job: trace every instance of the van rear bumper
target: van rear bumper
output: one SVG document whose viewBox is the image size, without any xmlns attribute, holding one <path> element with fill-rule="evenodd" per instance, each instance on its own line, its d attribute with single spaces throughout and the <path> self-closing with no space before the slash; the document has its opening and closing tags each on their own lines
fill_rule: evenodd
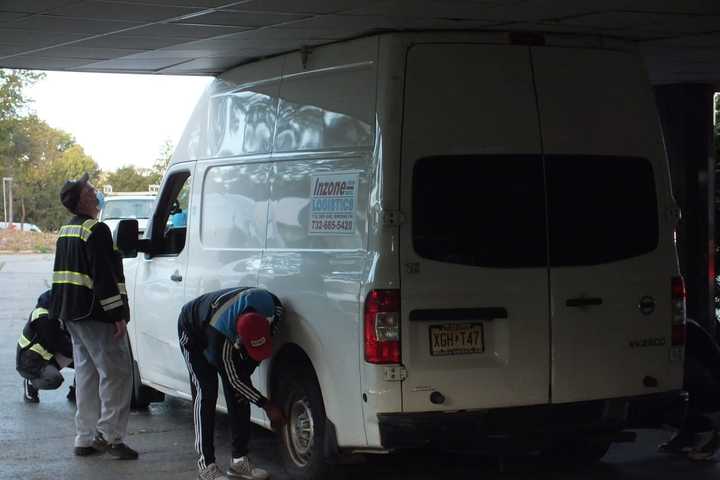
<svg viewBox="0 0 720 480">
<path fill-rule="evenodd" d="M 674 391 L 645 396 L 591 401 L 565 404 L 554 404 L 446 413 L 438 412 L 377 414 L 382 447 L 388 449 L 396 449 L 428 447 L 455 450 L 496 450 L 508 447 L 532 450 L 563 438 L 591 438 L 616 442 L 633 441 L 635 437 L 632 432 L 622 432 L 628 427 L 629 413 L 638 405 L 646 404 L 661 405 L 673 405 L 681 398 L 683 392 Z"/>
</svg>

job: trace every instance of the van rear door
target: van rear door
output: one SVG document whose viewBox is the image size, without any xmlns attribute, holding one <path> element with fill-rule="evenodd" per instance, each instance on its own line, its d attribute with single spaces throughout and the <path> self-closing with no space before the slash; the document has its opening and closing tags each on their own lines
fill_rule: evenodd
<svg viewBox="0 0 720 480">
<path fill-rule="evenodd" d="M 410 47 L 407 57 L 401 174 L 401 205 L 406 217 L 400 231 L 401 283 L 401 350 L 408 377 L 403 383 L 403 410 L 407 412 L 516 406 L 548 403 L 549 399 L 549 317 L 544 175 L 529 48 L 472 44 L 423 44 Z"/>
<path fill-rule="evenodd" d="M 581 49 L 539 47 L 532 50 L 547 171 L 551 277 L 550 282 L 552 309 L 551 400 L 558 403 L 645 394 L 670 389 L 671 282 L 674 258 L 669 220 L 659 213 L 670 198 L 668 175 L 653 99 L 645 74 L 635 57 L 624 53 Z"/>
</svg>

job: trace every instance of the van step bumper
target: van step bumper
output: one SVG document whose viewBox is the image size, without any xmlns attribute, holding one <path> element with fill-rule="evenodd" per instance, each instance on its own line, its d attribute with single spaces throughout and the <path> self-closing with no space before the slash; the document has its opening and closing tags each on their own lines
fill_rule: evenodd
<svg viewBox="0 0 720 480">
<path fill-rule="evenodd" d="M 637 401 L 665 403 L 681 396 L 681 392 L 671 392 L 657 395 L 592 401 L 564 404 L 555 404 L 470 411 L 378 414 L 379 426 L 382 446 L 387 449 L 421 448 L 425 447 L 455 450 L 503 451 L 509 448 L 531 451 L 561 439 L 583 438 L 614 442 L 630 442 L 635 440 L 635 433 L 622 431 L 628 427 L 628 413 Z"/>
</svg>

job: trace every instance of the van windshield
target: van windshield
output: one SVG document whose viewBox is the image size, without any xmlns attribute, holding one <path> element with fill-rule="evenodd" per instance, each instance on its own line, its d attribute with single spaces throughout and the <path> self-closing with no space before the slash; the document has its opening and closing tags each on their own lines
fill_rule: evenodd
<svg viewBox="0 0 720 480">
<path fill-rule="evenodd" d="M 146 199 L 134 199 L 108 200 L 102 212 L 101 221 L 112 219 L 148 219 L 152 213 L 154 198 Z"/>
<path fill-rule="evenodd" d="M 646 159 L 630 157 L 513 155 L 429 156 L 417 161 L 413 173 L 412 235 L 414 248 L 418 255 L 433 260 L 464 265 L 503 268 L 586 265 L 606 263 L 644 254 L 656 249 L 659 235 L 656 190 L 652 166 Z"/>
</svg>

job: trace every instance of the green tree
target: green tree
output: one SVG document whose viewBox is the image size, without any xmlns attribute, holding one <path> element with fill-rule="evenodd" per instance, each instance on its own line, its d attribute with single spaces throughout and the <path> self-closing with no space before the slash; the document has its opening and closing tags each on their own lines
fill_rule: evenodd
<svg viewBox="0 0 720 480">
<path fill-rule="evenodd" d="M 60 190 L 65 180 L 77 178 L 85 172 L 89 173 L 92 179 L 97 178 L 99 171 L 98 165 L 91 157 L 86 154 L 80 145 L 73 144 L 51 160 L 45 162 L 40 166 L 29 169 L 19 184 L 23 186 L 19 190 L 21 201 L 25 206 L 27 221 L 38 224 L 42 229 L 56 230 L 66 221 L 69 214 L 60 202 L 59 195 Z"/>
<path fill-rule="evenodd" d="M 28 86 L 45 77 L 43 73 L 21 70 L 12 70 L 2 69 L 0 72 L 0 121 L 19 117 L 20 110 L 31 101 L 25 96 L 24 89 Z"/>
<path fill-rule="evenodd" d="M 108 174 L 105 178 L 104 184 L 112 186 L 113 192 L 144 192 L 148 191 L 148 187 L 151 183 L 150 176 L 132 165 L 126 165 L 119 168 L 115 171 Z"/>
<path fill-rule="evenodd" d="M 162 145 L 158 157 L 155 161 L 150 171 L 150 184 L 154 185 L 158 185 L 160 184 L 169 165 L 175 148 L 171 140 L 167 139 Z"/>
</svg>

